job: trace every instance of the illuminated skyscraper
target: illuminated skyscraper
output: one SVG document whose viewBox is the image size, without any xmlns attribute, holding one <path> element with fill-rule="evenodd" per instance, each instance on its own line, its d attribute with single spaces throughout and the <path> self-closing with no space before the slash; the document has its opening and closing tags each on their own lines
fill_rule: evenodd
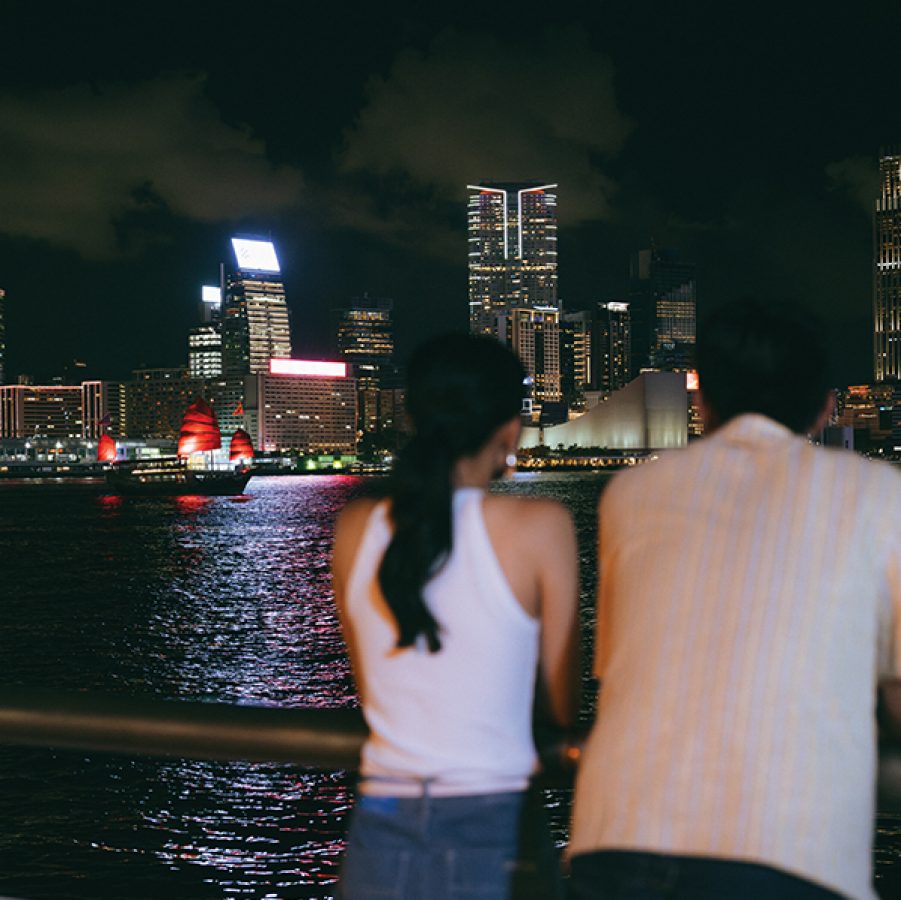
<svg viewBox="0 0 901 900">
<path fill-rule="evenodd" d="M 556 184 L 529 183 L 492 183 L 467 186 L 470 192 L 468 210 L 470 332 L 501 337 L 497 318 L 508 314 L 514 309 L 557 308 L 557 241 Z"/>
<path fill-rule="evenodd" d="M 188 353 L 189 371 L 192 378 L 210 379 L 221 377 L 223 373 L 222 344 L 221 287 L 205 286 L 202 288 L 201 323 L 190 330 L 188 338 Z"/>
<path fill-rule="evenodd" d="M 394 350 L 392 315 L 393 304 L 391 300 L 372 299 L 365 295 L 354 300 L 351 306 L 340 311 L 337 333 L 338 350 L 342 359 L 352 367 L 352 373 L 356 380 L 358 392 L 357 404 L 358 418 L 357 429 L 362 432 L 371 433 L 378 431 L 381 418 L 380 409 L 381 389 L 387 387 L 393 373 L 392 359 Z"/>
<path fill-rule="evenodd" d="M 273 243 L 264 239 L 233 238 L 232 243 L 237 267 L 227 275 L 222 317 L 223 321 L 223 368 L 227 378 L 268 372 L 270 358 L 289 358 L 292 354 L 288 308 L 278 260 Z"/>
<path fill-rule="evenodd" d="M 632 374 L 636 376 L 642 368 L 665 370 L 686 370 L 691 367 L 696 334 L 696 270 L 694 265 L 684 261 L 676 250 L 652 247 L 632 255 L 630 269 L 630 304 L 632 336 Z"/>
<path fill-rule="evenodd" d="M 391 300 L 372 299 L 365 295 L 361 298 L 355 298 L 350 306 L 340 311 L 337 332 L 338 351 L 346 362 L 361 365 L 382 366 L 390 363 L 394 352 L 392 317 L 393 304 Z"/>
<path fill-rule="evenodd" d="M 629 304 L 620 302 L 600 302 L 598 308 L 595 335 L 595 382 L 598 388 L 607 393 L 611 393 L 624 387 L 631 379 L 631 324 Z"/>
<path fill-rule="evenodd" d="M 582 409 L 584 391 L 592 388 L 593 366 L 593 342 L 594 318 L 591 311 L 569 312 L 562 316 L 559 329 L 561 386 L 564 399 L 572 409 Z"/>
<path fill-rule="evenodd" d="M 874 222 L 874 373 L 876 383 L 901 379 L 901 148 L 891 148 L 880 152 L 881 196 L 876 200 Z"/>
<path fill-rule="evenodd" d="M 6 347 L 5 338 L 5 320 L 4 316 L 5 310 L 5 291 L 0 288 L 0 384 L 5 384 Z"/>
<path fill-rule="evenodd" d="M 549 307 L 513 309 L 506 315 L 499 317 L 504 329 L 504 340 L 519 357 L 532 383 L 531 397 L 537 412 L 546 402 L 557 403 L 563 399 L 560 366 L 560 315 L 557 309 Z"/>
</svg>

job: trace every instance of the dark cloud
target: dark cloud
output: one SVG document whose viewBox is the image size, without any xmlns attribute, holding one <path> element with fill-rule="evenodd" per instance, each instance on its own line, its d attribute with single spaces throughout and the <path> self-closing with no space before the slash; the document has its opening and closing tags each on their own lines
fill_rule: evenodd
<svg viewBox="0 0 901 900">
<path fill-rule="evenodd" d="M 402 173 L 414 182 L 458 203 L 465 194 L 465 185 L 481 179 L 507 180 L 534 179 L 560 182 L 560 217 L 563 225 L 613 217 L 614 180 L 604 170 L 605 164 L 619 155 L 632 126 L 616 106 L 613 66 L 607 57 L 591 49 L 584 33 L 574 29 L 551 32 L 537 42 L 502 42 L 494 37 L 451 31 L 443 32 L 425 52 L 406 50 L 398 55 L 387 76 L 371 80 L 366 104 L 348 132 L 339 165 L 344 173 L 372 173 L 386 177 Z M 385 226 L 384 217 L 378 222 L 357 218 L 360 227 Z"/>
<path fill-rule="evenodd" d="M 267 160 L 263 143 L 240 128 L 226 125 L 205 95 L 202 77 L 168 76 L 132 85 L 105 85 L 93 91 L 86 86 L 0 96 L 0 226 L 4 234 L 44 240 L 76 249 L 88 257 L 104 258 L 117 250 L 117 224 L 150 206 L 193 221 L 215 223 L 252 215 L 274 214 L 301 203 L 304 184 L 297 169 L 276 168 Z"/>
<path fill-rule="evenodd" d="M 873 157 L 858 155 L 827 164 L 825 170 L 830 188 L 846 195 L 868 213 L 872 213 L 875 199 L 878 195 L 880 187 L 880 176 L 877 162 Z"/>
</svg>

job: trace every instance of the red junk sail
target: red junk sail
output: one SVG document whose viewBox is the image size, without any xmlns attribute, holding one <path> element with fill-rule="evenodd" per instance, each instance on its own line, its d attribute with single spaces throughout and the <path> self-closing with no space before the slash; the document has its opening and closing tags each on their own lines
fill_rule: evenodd
<svg viewBox="0 0 901 900">
<path fill-rule="evenodd" d="M 177 452 L 178 457 L 186 457 L 195 452 L 215 450 L 221 447 L 221 435 L 215 414 L 211 406 L 203 398 L 199 398 L 186 409 L 178 441 Z"/>
<path fill-rule="evenodd" d="M 244 429 L 238 427 L 231 438 L 229 459 L 232 461 L 243 459 L 253 459 L 254 452 L 250 436 Z"/>
<path fill-rule="evenodd" d="M 100 438 L 98 445 L 98 462 L 115 462 L 117 457 L 117 451 L 115 442 L 108 434 L 103 434 Z"/>
</svg>

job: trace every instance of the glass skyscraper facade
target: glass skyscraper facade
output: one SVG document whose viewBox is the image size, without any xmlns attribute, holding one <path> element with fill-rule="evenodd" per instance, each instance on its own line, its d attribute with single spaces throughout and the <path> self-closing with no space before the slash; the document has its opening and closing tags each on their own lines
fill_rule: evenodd
<svg viewBox="0 0 901 900">
<path fill-rule="evenodd" d="M 351 366 L 358 390 L 357 407 L 358 417 L 357 428 L 360 433 L 374 433 L 378 431 L 384 417 L 381 412 L 382 390 L 393 383 L 393 366 L 394 342 L 392 316 L 393 302 L 387 299 L 375 299 L 364 295 L 353 300 L 350 306 L 340 311 L 337 329 L 337 344 L 340 357 Z"/>
<path fill-rule="evenodd" d="M 630 263 L 630 281 L 629 294 L 631 317 L 632 373 L 635 377 L 642 369 L 671 370 L 679 371 L 691 368 L 696 334 L 696 269 L 694 265 L 683 260 L 677 250 L 652 247 L 633 254 Z"/>
<path fill-rule="evenodd" d="M 891 148 L 880 152 L 881 193 L 875 203 L 874 230 L 874 376 L 877 383 L 901 379 L 901 148 Z"/>
<path fill-rule="evenodd" d="M 623 388 L 631 379 L 631 323 L 629 303 L 611 301 L 599 303 L 597 309 L 595 352 L 596 368 L 595 385 L 607 394 Z"/>
<path fill-rule="evenodd" d="M 487 183 L 469 186 L 468 218 L 469 312 L 470 332 L 502 337 L 499 316 L 509 316 L 513 309 L 558 308 L 557 289 L 557 208 L 556 185 L 536 183 Z"/>
<path fill-rule="evenodd" d="M 0 288 L 0 385 L 5 383 L 6 372 L 5 368 L 6 364 L 5 322 L 5 291 Z"/>
<path fill-rule="evenodd" d="M 233 239 L 237 266 L 227 274 L 222 313 L 222 346 L 223 370 L 227 378 L 268 372 L 270 358 L 288 358 L 292 356 L 289 316 L 280 269 L 272 243 L 259 239 Z"/>
</svg>

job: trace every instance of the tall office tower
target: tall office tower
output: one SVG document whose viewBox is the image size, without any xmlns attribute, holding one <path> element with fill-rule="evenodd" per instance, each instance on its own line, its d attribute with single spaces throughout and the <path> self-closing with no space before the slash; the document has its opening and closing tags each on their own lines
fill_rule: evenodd
<svg viewBox="0 0 901 900">
<path fill-rule="evenodd" d="M 4 316 L 5 310 L 5 291 L 0 288 L 0 385 L 5 383 L 6 350 L 5 337 L 5 320 Z"/>
<path fill-rule="evenodd" d="M 901 147 L 882 150 L 880 154 L 880 168 L 882 183 L 881 196 L 876 200 L 874 222 L 874 374 L 876 383 L 901 379 Z"/>
<path fill-rule="evenodd" d="M 633 254 L 630 263 L 630 299 L 632 334 L 632 376 L 636 376 L 644 368 L 681 371 L 691 368 L 696 332 L 696 266 L 682 260 L 678 251 L 656 247 L 652 244 L 651 248 Z"/>
<path fill-rule="evenodd" d="M 393 304 L 391 300 L 374 299 L 365 294 L 360 298 L 355 298 L 350 306 L 340 311 L 337 332 L 337 344 L 340 357 L 352 367 L 352 373 L 356 380 L 358 393 L 357 404 L 358 418 L 357 427 L 360 432 L 373 433 L 379 431 L 381 418 L 379 408 L 381 392 L 385 379 L 392 371 L 392 360 L 394 349 L 392 314 Z"/>
<path fill-rule="evenodd" d="M 491 183 L 469 186 L 468 220 L 470 332 L 503 337 L 497 317 L 509 314 L 512 310 L 545 307 L 557 308 L 557 246 L 556 185 L 535 183 Z"/>
<path fill-rule="evenodd" d="M 594 382 L 598 388 L 606 393 L 611 393 L 622 388 L 632 379 L 632 330 L 629 304 L 621 302 L 598 303 L 595 332 L 595 349 L 594 356 L 596 364 Z"/>
<path fill-rule="evenodd" d="M 226 377 L 235 378 L 269 372 L 269 360 L 273 358 L 290 358 L 292 353 L 288 310 L 279 262 L 272 241 L 256 238 L 235 237 L 232 241 L 236 266 L 227 276 L 222 314 L 223 368 Z"/>
<path fill-rule="evenodd" d="M 212 379 L 221 377 L 223 373 L 222 345 L 221 288 L 214 286 L 203 286 L 200 308 L 201 323 L 190 330 L 188 338 L 188 351 L 189 371 L 192 378 Z"/>
<path fill-rule="evenodd" d="M 584 391 L 593 387 L 594 351 L 593 345 L 594 317 L 589 310 L 564 314 L 561 319 L 559 328 L 561 389 L 564 398 L 571 408 L 581 408 Z"/>
<path fill-rule="evenodd" d="M 557 403 L 562 400 L 560 364 L 560 312 L 551 307 L 514 309 L 500 318 L 506 343 L 517 353 L 531 381 L 532 388 L 529 409 L 539 411 L 545 403 Z"/>
</svg>

